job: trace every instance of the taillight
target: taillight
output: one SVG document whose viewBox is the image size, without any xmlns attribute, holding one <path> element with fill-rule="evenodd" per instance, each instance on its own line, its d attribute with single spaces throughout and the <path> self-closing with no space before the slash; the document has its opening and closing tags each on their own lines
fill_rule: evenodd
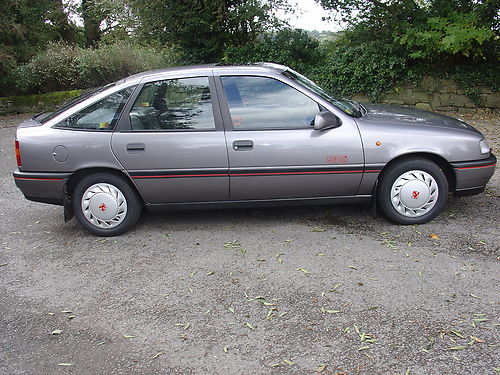
<svg viewBox="0 0 500 375">
<path fill-rule="evenodd" d="M 15 151 L 17 163 L 18 166 L 21 166 L 21 161 L 20 150 L 19 143 L 16 139 L 15 142 Z"/>
</svg>

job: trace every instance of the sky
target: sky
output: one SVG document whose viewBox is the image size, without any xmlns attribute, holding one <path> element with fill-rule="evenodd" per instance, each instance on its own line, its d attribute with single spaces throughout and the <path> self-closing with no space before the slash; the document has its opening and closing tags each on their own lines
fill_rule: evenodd
<svg viewBox="0 0 500 375">
<path fill-rule="evenodd" d="M 308 30 L 329 31 L 339 31 L 341 28 L 337 21 L 322 21 L 322 17 L 328 16 L 329 13 L 313 0 L 295 0 L 297 3 L 297 10 L 295 15 L 286 15 L 282 12 L 278 12 L 278 17 L 281 19 L 287 20 L 292 27 Z"/>
</svg>

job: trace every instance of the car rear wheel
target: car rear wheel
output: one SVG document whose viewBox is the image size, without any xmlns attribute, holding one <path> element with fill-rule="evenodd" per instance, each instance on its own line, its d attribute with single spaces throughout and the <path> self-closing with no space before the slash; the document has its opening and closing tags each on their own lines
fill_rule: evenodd
<svg viewBox="0 0 500 375">
<path fill-rule="evenodd" d="M 73 206 L 75 215 L 82 226 L 90 232 L 98 236 L 114 236 L 124 233 L 136 223 L 141 213 L 141 204 L 135 192 L 125 180 L 113 174 L 100 173 L 87 176 L 77 183 L 73 196 Z"/>
<path fill-rule="evenodd" d="M 429 160 L 421 158 L 405 159 L 398 161 L 391 165 L 382 173 L 377 196 L 379 206 L 389 219 L 400 224 L 420 224 L 428 222 L 438 215 L 444 208 L 447 200 L 448 190 L 448 183 L 445 175 L 439 166 Z"/>
</svg>

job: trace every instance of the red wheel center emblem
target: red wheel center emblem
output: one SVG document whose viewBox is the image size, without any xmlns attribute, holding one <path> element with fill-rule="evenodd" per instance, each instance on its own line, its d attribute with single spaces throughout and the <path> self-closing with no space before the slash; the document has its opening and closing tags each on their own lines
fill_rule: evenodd
<svg viewBox="0 0 500 375">
<path fill-rule="evenodd" d="M 412 194 L 412 198 L 414 199 L 418 199 L 420 192 L 418 191 L 413 191 Z"/>
<path fill-rule="evenodd" d="M 105 211 L 107 207 L 108 206 L 104 203 L 101 203 L 98 208 L 103 211 Z"/>
</svg>

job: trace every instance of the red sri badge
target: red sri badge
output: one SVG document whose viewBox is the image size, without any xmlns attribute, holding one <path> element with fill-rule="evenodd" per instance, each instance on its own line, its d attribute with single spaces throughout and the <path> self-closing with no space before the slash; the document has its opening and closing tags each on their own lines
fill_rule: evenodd
<svg viewBox="0 0 500 375">
<path fill-rule="evenodd" d="M 105 203 L 101 203 L 101 204 L 98 208 L 102 210 L 103 211 L 105 211 L 107 207 Z"/>
<path fill-rule="evenodd" d="M 418 199 L 420 192 L 418 191 L 413 191 L 412 196 L 413 199 Z"/>
<path fill-rule="evenodd" d="M 327 156 L 326 162 L 329 164 L 347 164 L 348 160 L 348 156 L 346 155 L 329 155 L 331 156 Z"/>
</svg>

